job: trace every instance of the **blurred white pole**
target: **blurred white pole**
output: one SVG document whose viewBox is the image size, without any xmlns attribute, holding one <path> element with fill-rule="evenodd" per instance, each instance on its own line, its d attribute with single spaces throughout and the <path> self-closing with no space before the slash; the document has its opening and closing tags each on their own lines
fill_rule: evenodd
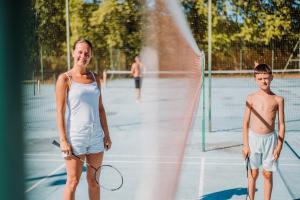
<svg viewBox="0 0 300 200">
<path fill-rule="evenodd" d="M 66 6 L 65 4 L 66 10 L 66 31 L 67 47 L 67 62 L 68 70 L 70 70 L 70 37 L 69 22 L 69 2 L 70 1 L 66 0 Z"/>
</svg>

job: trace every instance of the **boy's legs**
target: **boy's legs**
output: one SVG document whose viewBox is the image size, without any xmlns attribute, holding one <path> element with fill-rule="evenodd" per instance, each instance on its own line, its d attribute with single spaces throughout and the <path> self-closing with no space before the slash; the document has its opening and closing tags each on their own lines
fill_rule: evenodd
<svg viewBox="0 0 300 200">
<path fill-rule="evenodd" d="M 272 172 L 264 170 L 263 169 L 264 183 L 264 200 L 270 200 L 271 198 L 272 189 L 273 183 L 273 176 Z"/>
<path fill-rule="evenodd" d="M 277 137 L 275 133 L 271 134 L 265 138 L 265 143 L 264 150 L 262 158 L 263 167 L 264 185 L 264 199 L 266 200 L 270 200 L 271 198 L 272 189 L 273 185 L 273 172 L 277 170 L 277 168 L 278 162 L 273 160 L 273 153 L 275 148 L 277 144 Z"/>
<path fill-rule="evenodd" d="M 255 193 L 256 189 L 256 181 L 258 177 L 259 173 L 259 169 L 252 169 L 248 171 L 248 187 L 250 200 L 254 200 Z"/>
</svg>

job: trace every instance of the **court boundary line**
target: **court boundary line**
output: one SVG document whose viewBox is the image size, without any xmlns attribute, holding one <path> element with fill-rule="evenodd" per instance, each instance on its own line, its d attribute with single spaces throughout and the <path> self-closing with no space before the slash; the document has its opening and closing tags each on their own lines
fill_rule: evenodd
<svg viewBox="0 0 300 200">
<path fill-rule="evenodd" d="M 295 198 L 290 188 L 287 184 L 284 178 L 283 177 L 283 176 L 279 167 L 278 168 L 278 172 L 279 176 L 281 179 L 283 183 L 283 184 L 287 190 L 290 196 L 293 200 L 297 198 L 296 197 Z"/>
<path fill-rule="evenodd" d="M 292 149 L 292 147 L 287 141 L 286 139 L 284 142 L 293 154 L 295 156 L 299 159 L 297 160 L 300 160 L 300 156 L 298 154 L 294 149 L 293 147 Z"/>
<path fill-rule="evenodd" d="M 177 158 L 177 156 L 163 156 L 147 155 L 143 156 L 143 155 L 133 155 L 128 154 L 128 155 L 109 154 L 105 154 L 105 157 L 110 158 L 115 158 L 113 157 L 120 158 L 160 158 L 164 158 L 162 159 L 169 158 Z M 223 156 L 222 157 L 216 156 L 185 156 L 185 159 L 200 159 L 201 161 L 201 158 L 209 159 L 226 160 L 241 160 L 242 162 L 243 158 L 240 156 L 241 157 Z M 33 154 L 35 153 L 30 153 L 28 154 L 22 154 L 25 156 L 56 156 L 59 158 L 61 158 L 60 154 L 55 153 L 51 154 L 45 153 L 39 153 Z M 298 159 L 288 158 L 280 158 L 280 161 L 298 161 Z M 27 159 L 29 158 L 24 158 Z"/>
<path fill-rule="evenodd" d="M 104 160 L 103 163 L 118 163 L 123 164 L 121 163 L 128 164 L 157 164 L 174 165 L 179 163 L 175 161 L 164 161 L 146 160 Z M 230 162 L 213 162 L 207 161 L 209 162 L 205 162 L 205 165 L 224 166 L 241 166 L 245 164 L 242 162 L 234 162 L 236 163 Z M 25 159 L 27 160 L 33 162 L 31 161 L 44 162 L 59 162 L 59 161 L 63 162 L 63 160 L 59 159 Z M 201 165 L 202 163 L 202 161 L 197 161 L 193 162 L 182 162 L 183 165 Z M 300 166 L 300 163 L 280 163 L 281 166 Z"/>
<path fill-rule="evenodd" d="M 281 179 L 291 198 L 293 199 L 297 199 L 296 198 L 294 195 L 294 194 L 289 186 L 286 181 L 279 167 L 278 168 L 278 172 L 279 176 Z M 296 157 L 299 161 L 300 158 L 296 151 L 294 151 L 294 150 L 286 140 L 285 139 L 284 143 L 292 153 L 295 157 L 296 155 Z"/>
<path fill-rule="evenodd" d="M 66 166 L 64 165 L 66 164 L 63 164 L 61 165 L 57 168 L 51 172 L 44 178 L 37 182 L 26 190 L 25 189 L 25 193 L 27 193 L 35 189 L 36 188 L 45 181 L 52 176 L 57 172 Z"/>
<path fill-rule="evenodd" d="M 200 173 L 199 181 L 198 196 L 200 199 L 203 195 L 204 187 L 204 172 L 205 162 L 205 158 L 203 158 L 205 157 L 201 158 Z"/>
</svg>

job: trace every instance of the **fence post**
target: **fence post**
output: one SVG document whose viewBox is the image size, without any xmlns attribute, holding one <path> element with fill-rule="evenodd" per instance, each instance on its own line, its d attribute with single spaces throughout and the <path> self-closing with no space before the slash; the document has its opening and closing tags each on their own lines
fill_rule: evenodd
<svg viewBox="0 0 300 200">
<path fill-rule="evenodd" d="M 272 55 L 271 68 L 273 71 L 274 67 L 274 49 L 272 47 Z"/>
<path fill-rule="evenodd" d="M 53 79 L 54 87 L 54 91 L 56 91 L 56 73 L 53 73 Z"/>
<path fill-rule="evenodd" d="M 298 56 L 298 65 L 300 71 L 300 41 L 299 39 L 298 48 L 299 49 Z"/>
<path fill-rule="evenodd" d="M 36 93 L 35 88 L 35 71 L 33 71 L 33 78 L 32 76 L 33 84 L 33 95 L 35 96 Z"/>
<path fill-rule="evenodd" d="M 240 49 L 240 70 L 242 70 L 243 62 L 243 57 L 242 52 L 243 54 L 242 49 Z"/>
</svg>

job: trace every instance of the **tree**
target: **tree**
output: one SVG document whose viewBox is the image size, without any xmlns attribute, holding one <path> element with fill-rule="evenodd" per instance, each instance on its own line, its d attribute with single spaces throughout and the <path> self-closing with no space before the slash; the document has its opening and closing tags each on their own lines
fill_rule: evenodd
<svg viewBox="0 0 300 200">
<path fill-rule="evenodd" d="M 141 18 L 142 14 L 141 5 L 138 0 L 126 0 L 122 1 L 112 0 L 106 0 L 99 4 L 98 9 L 94 11 L 90 19 L 90 25 L 93 30 L 94 41 L 96 41 L 96 49 L 103 54 L 102 56 L 110 57 L 110 66 L 112 66 L 112 53 L 114 49 L 123 49 L 127 57 L 131 58 L 138 53 L 141 47 L 142 30 L 141 27 Z"/>
<path fill-rule="evenodd" d="M 65 50 L 63 45 L 64 45 L 66 40 L 65 15 L 65 7 L 64 0 L 51 1 L 35 0 L 34 5 L 36 16 L 36 30 L 38 37 L 39 46 L 42 48 L 44 53 L 48 56 L 58 56 L 62 55 Z"/>
</svg>

